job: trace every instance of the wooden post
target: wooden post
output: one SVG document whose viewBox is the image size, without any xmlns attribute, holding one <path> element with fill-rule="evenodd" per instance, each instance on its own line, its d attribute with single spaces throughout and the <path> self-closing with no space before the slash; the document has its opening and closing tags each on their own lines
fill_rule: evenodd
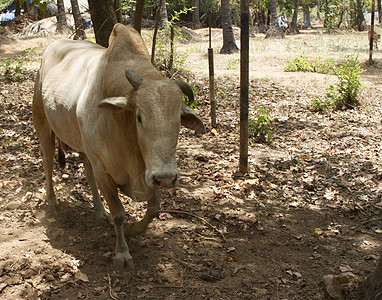
<svg viewBox="0 0 382 300">
<path fill-rule="evenodd" d="M 210 102 L 211 124 L 212 128 L 216 128 L 217 127 L 216 114 L 216 102 L 215 93 L 214 72 L 214 65 L 213 50 L 212 46 L 211 27 L 211 12 L 209 9 L 209 46 L 208 50 L 209 72 L 209 82 Z"/>
<path fill-rule="evenodd" d="M 369 62 L 371 65 L 372 61 L 373 50 L 374 32 L 374 23 L 375 5 L 375 0 L 372 0 L 372 6 L 371 19 L 371 23 L 369 35 L 370 35 L 369 46 L 370 47 L 369 54 Z"/>
<path fill-rule="evenodd" d="M 155 58 L 156 40 L 157 38 L 158 28 L 160 19 L 159 6 L 156 13 L 156 20 L 154 30 L 153 36 L 152 49 L 151 58 L 151 62 L 154 66 Z"/>
<path fill-rule="evenodd" d="M 174 25 L 175 24 L 171 23 L 170 28 L 170 54 L 168 70 L 171 71 L 173 67 L 174 53 Z"/>
<path fill-rule="evenodd" d="M 244 174 L 248 172 L 248 119 L 249 103 L 248 99 L 249 91 L 249 0 L 241 0 L 241 34 L 240 38 L 241 42 L 240 59 L 240 148 L 239 167 L 239 171 Z"/>
</svg>

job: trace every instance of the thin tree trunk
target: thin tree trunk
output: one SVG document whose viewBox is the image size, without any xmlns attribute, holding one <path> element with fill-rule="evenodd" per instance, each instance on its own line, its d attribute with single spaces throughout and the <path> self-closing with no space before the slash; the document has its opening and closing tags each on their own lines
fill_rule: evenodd
<svg viewBox="0 0 382 300">
<path fill-rule="evenodd" d="M 105 47 L 108 47 L 108 40 L 114 26 L 117 22 L 117 18 L 115 13 L 114 4 L 113 0 L 103 0 L 102 2 L 97 0 L 88 0 L 89 5 L 89 9 L 94 28 L 96 40 L 97 43 Z"/>
<path fill-rule="evenodd" d="M 166 5 L 166 0 L 160 0 L 160 5 L 159 9 L 160 17 L 159 28 L 162 29 L 167 28 L 168 26 L 168 17 Z"/>
<path fill-rule="evenodd" d="M 117 21 L 118 23 L 122 23 L 123 22 L 122 19 L 122 4 L 121 0 L 114 0 L 114 7 L 116 15 Z"/>
<path fill-rule="evenodd" d="M 78 3 L 78 0 L 71 0 L 72 12 L 74 18 L 75 24 L 75 28 L 76 32 L 74 38 L 75 40 L 80 39 L 87 39 L 84 29 L 84 21 L 81 15 Z"/>
<path fill-rule="evenodd" d="M 15 2 L 16 7 L 15 10 L 15 17 L 19 16 L 21 13 L 21 8 L 18 0 L 16 1 Z"/>
<path fill-rule="evenodd" d="M 193 2 L 192 7 L 193 5 L 192 20 L 193 28 L 196 29 L 197 29 L 201 27 L 200 21 L 200 17 L 199 0 L 193 0 Z"/>
<path fill-rule="evenodd" d="M 292 19 L 290 27 L 289 32 L 293 34 L 299 33 L 297 26 L 297 22 L 299 6 L 299 0 L 295 0 L 294 6 L 294 10 Z"/>
<path fill-rule="evenodd" d="M 379 24 L 380 24 L 382 23 L 381 8 L 381 0 L 377 0 L 378 17 Z"/>
<path fill-rule="evenodd" d="M 231 16 L 230 1 L 228 0 L 221 0 L 221 14 L 222 18 L 223 38 L 223 46 L 220 52 L 222 54 L 231 54 L 239 51 L 239 49 L 236 44 L 234 35 L 233 30 Z"/>
<path fill-rule="evenodd" d="M 140 34 L 141 32 L 142 23 L 143 15 L 143 10 L 145 2 L 145 0 L 137 0 L 136 3 L 136 9 L 134 15 L 134 27 Z"/>
<path fill-rule="evenodd" d="M 362 2 L 361 0 L 357 0 L 356 3 L 357 7 L 356 8 L 356 22 L 357 30 L 360 31 L 364 31 L 366 28 L 366 24 L 364 16 L 362 10 Z"/>
<path fill-rule="evenodd" d="M 69 28 L 67 23 L 65 10 L 64 1 L 65 0 L 57 0 L 57 4 L 58 10 L 56 18 L 57 18 L 57 32 L 63 34 L 67 33 L 69 32 Z"/>
<path fill-rule="evenodd" d="M 271 0 L 271 21 L 270 19 L 271 26 L 277 26 L 277 1 L 275 0 Z"/>
<path fill-rule="evenodd" d="M 308 28 L 312 28 L 310 16 L 310 11 L 309 4 L 305 4 L 303 7 L 303 11 L 304 21 L 303 27 L 304 29 Z"/>
</svg>

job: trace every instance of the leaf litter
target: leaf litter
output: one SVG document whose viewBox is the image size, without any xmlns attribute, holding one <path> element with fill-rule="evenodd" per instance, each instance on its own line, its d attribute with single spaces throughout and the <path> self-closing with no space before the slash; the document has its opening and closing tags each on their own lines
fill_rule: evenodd
<svg viewBox="0 0 382 300">
<path fill-rule="evenodd" d="M 17 84 L 1 81 L 0 192 L 0 255 L 0 291 L 4 297 L 51 299 L 201 298 L 224 299 L 261 297 L 267 299 L 275 298 L 302 299 L 328 295 L 336 297 L 351 290 L 374 269 L 381 244 L 381 225 L 382 167 L 380 160 L 382 140 L 381 135 L 381 97 L 381 85 L 370 85 L 362 95 L 363 105 L 360 109 L 329 114 L 320 114 L 309 110 L 310 95 L 320 91 L 307 91 L 277 82 L 257 80 L 251 82 L 250 115 L 255 116 L 258 106 L 272 112 L 272 144 L 260 144 L 250 139 L 249 151 L 250 173 L 238 174 L 238 108 L 239 80 L 221 76 L 216 80 L 218 93 L 218 128 L 203 136 L 182 129 L 178 147 L 178 165 L 181 176 L 179 188 L 174 192 L 162 192 L 162 213 L 150 226 L 145 235 L 128 240 L 137 268 L 136 274 L 114 272 L 111 265 L 114 241 L 112 225 L 96 223 L 92 212 L 92 201 L 84 176 L 83 164 L 77 153 L 68 153 L 67 169 L 63 172 L 56 166 L 54 173 L 57 195 L 63 206 L 62 215 L 54 216 L 46 212 L 43 169 L 31 118 L 31 102 L 33 83 L 30 79 Z M 209 124 L 208 96 L 204 87 L 208 86 L 207 78 L 195 75 L 192 80 L 198 92 L 198 114 Z M 145 203 L 134 203 L 124 196 L 123 202 L 132 220 L 141 218 L 145 209 Z"/>
</svg>

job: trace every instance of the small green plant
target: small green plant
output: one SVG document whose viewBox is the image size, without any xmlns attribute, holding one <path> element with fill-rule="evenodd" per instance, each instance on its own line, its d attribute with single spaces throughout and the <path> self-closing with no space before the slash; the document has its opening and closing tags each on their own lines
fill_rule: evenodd
<svg viewBox="0 0 382 300">
<path fill-rule="evenodd" d="M 226 63 L 226 65 L 225 69 L 230 70 L 238 70 L 239 68 L 239 60 L 237 59 L 228 59 Z"/>
<path fill-rule="evenodd" d="M 257 119 L 250 119 L 249 122 L 249 134 L 256 139 L 261 142 L 266 143 L 271 143 L 273 140 L 271 131 L 272 129 L 271 120 L 271 116 L 269 112 L 268 111 L 264 111 L 263 108 L 260 108 L 257 115 Z"/>
<path fill-rule="evenodd" d="M 24 66 L 24 62 L 23 60 L 19 58 L 9 57 L 10 58 L 3 59 L 1 64 L 0 67 L 2 69 L 3 77 L 6 81 L 15 82 L 23 81 L 23 80 L 27 79 L 27 71 L 25 67 Z"/>
<path fill-rule="evenodd" d="M 317 58 L 313 61 L 308 60 L 308 59 L 301 56 L 288 61 L 288 65 L 283 69 L 287 72 L 308 72 L 325 73 L 329 73 L 331 65 L 332 65 L 332 61 L 329 59 L 322 60 L 320 57 Z"/>
<path fill-rule="evenodd" d="M 359 97 L 359 93 L 362 86 L 359 76 L 363 71 L 361 64 L 358 60 L 358 55 L 354 57 L 348 57 L 349 59 L 344 63 L 337 63 L 332 65 L 332 74 L 338 77 L 338 83 L 335 85 L 330 85 L 326 92 L 325 98 L 332 102 L 332 106 L 334 110 L 337 110 L 353 108 L 360 104 Z"/>
</svg>

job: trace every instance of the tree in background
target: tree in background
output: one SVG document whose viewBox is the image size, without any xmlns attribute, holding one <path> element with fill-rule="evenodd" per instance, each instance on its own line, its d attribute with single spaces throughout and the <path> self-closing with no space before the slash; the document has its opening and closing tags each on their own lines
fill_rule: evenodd
<svg viewBox="0 0 382 300">
<path fill-rule="evenodd" d="M 294 7 L 292 19 L 291 23 L 288 29 L 288 32 L 291 34 L 298 34 L 299 32 L 298 28 L 297 27 L 297 23 L 298 13 L 299 5 L 300 1 L 299 0 L 295 0 L 294 3 Z"/>
<path fill-rule="evenodd" d="M 57 32 L 63 34 L 68 33 L 69 31 L 69 27 L 67 23 L 66 16 L 65 8 L 64 4 L 64 0 L 57 0 L 57 4 L 58 10 L 56 17 L 57 17 Z"/>
<path fill-rule="evenodd" d="M 304 22 L 303 27 L 304 29 L 311 28 L 312 28 L 311 20 L 310 15 L 310 1 L 305 1 L 303 4 L 303 12 Z"/>
<path fill-rule="evenodd" d="M 158 0 L 160 1 L 159 10 L 159 25 L 158 25 L 160 29 L 162 29 L 167 28 L 169 24 L 168 21 L 168 17 L 166 4 L 166 0 Z"/>
<path fill-rule="evenodd" d="M 237 47 L 233 31 L 231 15 L 230 1 L 228 0 L 221 0 L 221 16 L 222 20 L 223 36 L 223 46 L 220 52 L 222 54 L 231 54 L 239 51 L 239 48 Z"/>
<path fill-rule="evenodd" d="M 114 0 L 88 0 L 90 13 L 94 28 L 96 42 L 104 47 L 108 47 L 108 40 L 114 26 L 117 22 L 117 17 L 114 8 Z"/>
<path fill-rule="evenodd" d="M 143 17 L 143 13 L 145 4 L 145 0 L 137 0 L 136 2 L 136 6 L 134 16 L 134 28 L 140 33 L 141 33 L 142 21 Z"/>
<path fill-rule="evenodd" d="M 76 32 L 74 38 L 75 40 L 80 39 L 87 39 L 83 26 L 84 26 L 84 21 L 81 15 L 79 7 L 78 2 L 77 0 L 71 0 L 72 11 L 74 20 L 75 22 L 75 26 Z"/>
<path fill-rule="evenodd" d="M 201 27 L 200 20 L 200 5 L 199 0 L 193 0 L 192 3 L 193 8 L 192 17 L 192 25 L 193 29 L 197 29 Z"/>
</svg>

